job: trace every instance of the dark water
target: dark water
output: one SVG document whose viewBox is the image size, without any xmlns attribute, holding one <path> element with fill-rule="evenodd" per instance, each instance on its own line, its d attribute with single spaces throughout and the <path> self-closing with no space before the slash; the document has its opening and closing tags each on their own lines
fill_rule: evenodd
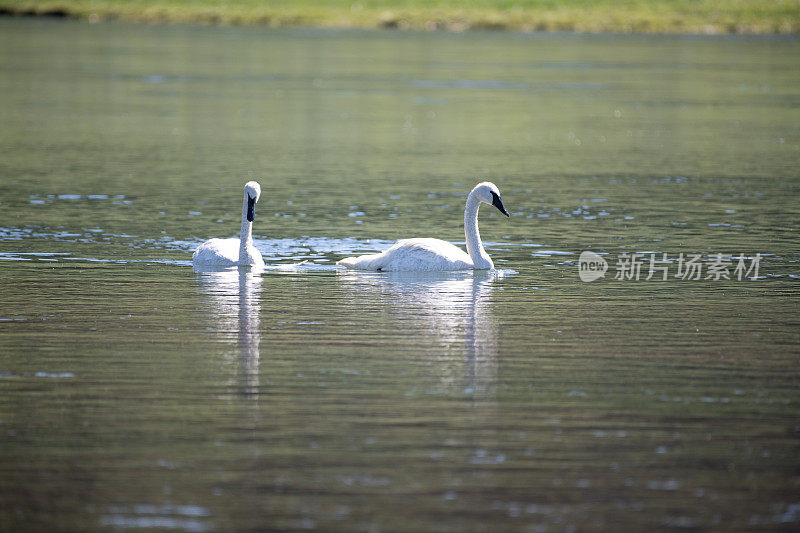
<svg viewBox="0 0 800 533">
<path fill-rule="evenodd" d="M 800 524 L 799 277 L 800 43 L 794 39 L 524 35 L 500 33 L 436 34 L 105 25 L 0 19 L 0 530 L 271 530 L 374 531 L 793 530 Z M 427 235 L 463 244 L 462 215 L 466 192 L 482 178 L 496 182 L 513 217 L 482 209 L 481 233 L 499 271 L 417 275 L 356 273 L 332 266 L 342 256 L 386 248 L 395 238 Z M 201 273 L 191 269 L 191 252 L 205 237 L 234 235 L 239 226 L 242 185 L 257 178 L 264 189 L 253 233 L 270 269 Z M 605 277 L 587 284 L 578 277 L 580 252 L 593 251 L 609 262 Z M 701 279 L 674 277 L 698 253 Z M 639 279 L 626 270 L 626 256 L 642 253 Z"/>
</svg>

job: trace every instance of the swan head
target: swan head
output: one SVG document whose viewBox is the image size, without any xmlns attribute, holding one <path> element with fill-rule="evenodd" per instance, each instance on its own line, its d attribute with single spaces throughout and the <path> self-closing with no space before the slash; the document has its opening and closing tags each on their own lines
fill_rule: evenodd
<svg viewBox="0 0 800 533">
<path fill-rule="evenodd" d="M 247 203 L 247 210 L 246 217 L 249 222 L 253 222 L 255 215 L 255 203 L 259 200 L 261 193 L 260 185 L 255 181 L 251 181 L 246 184 L 244 189 L 245 199 Z"/>
<path fill-rule="evenodd" d="M 492 205 L 498 209 L 502 213 L 507 216 L 511 216 L 510 215 L 504 206 L 500 194 L 500 192 L 496 185 L 490 182 L 483 182 L 476 185 L 471 194 L 475 195 L 477 199 L 484 203 Z"/>
</svg>

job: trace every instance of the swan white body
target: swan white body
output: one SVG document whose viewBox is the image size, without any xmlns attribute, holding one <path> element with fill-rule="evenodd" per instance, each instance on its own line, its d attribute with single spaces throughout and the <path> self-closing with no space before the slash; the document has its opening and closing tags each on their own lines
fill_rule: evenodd
<svg viewBox="0 0 800 533">
<path fill-rule="evenodd" d="M 430 238 L 417 238 L 400 240 L 384 252 L 342 259 L 337 264 L 355 269 L 381 271 L 445 271 L 479 269 L 491 269 L 494 265 L 484 248 L 479 234 L 477 222 L 478 212 L 481 203 L 494 204 L 504 215 L 509 216 L 503 205 L 497 187 L 489 182 L 482 182 L 471 191 L 467 198 L 464 218 L 467 253 L 450 243 L 442 240 Z"/>
<path fill-rule="evenodd" d="M 260 252 L 253 246 L 252 223 L 255 215 L 254 207 L 260 196 L 261 192 L 260 185 L 254 181 L 246 183 L 244 190 L 244 198 L 240 238 L 213 238 L 198 246 L 193 255 L 193 265 L 198 266 L 225 267 L 240 266 L 247 266 L 264 267 L 264 262 Z"/>
</svg>

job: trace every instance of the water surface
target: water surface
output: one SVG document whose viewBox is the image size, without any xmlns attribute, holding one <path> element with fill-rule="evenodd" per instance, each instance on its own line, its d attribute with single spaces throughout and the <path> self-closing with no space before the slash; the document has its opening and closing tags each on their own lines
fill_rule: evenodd
<svg viewBox="0 0 800 533">
<path fill-rule="evenodd" d="M 795 39 L 358 32 L 75 23 L 62 21 L 0 20 L 0 444 L 0 524 L 11 530 L 98 530 L 543 531 L 679 529 L 794 530 L 800 521 L 798 270 L 800 46 Z M 343 256 L 385 249 L 398 237 L 432 236 L 463 244 L 462 218 L 465 195 L 482 178 L 496 182 L 512 218 L 484 206 L 479 226 L 498 271 L 416 275 L 348 272 L 333 266 Z M 239 228 L 242 185 L 253 178 L 263 186 L 253 233 L 270 269 L 197 272 L 191 267 L 191 250 L 209 236 L 231 237 Z M 610 265 L 604 279 L 580 282 L 577 260 L 584 249 L 599 253 Z M 645 264 L 640 279 L 615 279 L 622 254 L 640 253 Z M 676 279 L 680 254 L 700 254 L 701 280 Z M 646 279 L 649 260 L 667 253 L 668 280 Z M 758 253 L 759 275 L 735 277 L 738 256 L 750 266 Z M 705 279 L 715 260 L 730 263 L 727 279 Z"/>
</svg>

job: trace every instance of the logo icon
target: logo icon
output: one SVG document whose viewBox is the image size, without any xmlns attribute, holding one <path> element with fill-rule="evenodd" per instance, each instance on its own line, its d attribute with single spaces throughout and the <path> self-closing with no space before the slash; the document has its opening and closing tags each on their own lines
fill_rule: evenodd
<svg viewBox="0 0 800 533">
<path fill-rule="evenodd" d="M 603 257 L 593 252 L 587 251 L 583 251 L 579 258 L 579 277 L 584 282 L 591 282 L 605 276 L 605 273 L 608 269 L 608 264 Z"/>
</svg>

